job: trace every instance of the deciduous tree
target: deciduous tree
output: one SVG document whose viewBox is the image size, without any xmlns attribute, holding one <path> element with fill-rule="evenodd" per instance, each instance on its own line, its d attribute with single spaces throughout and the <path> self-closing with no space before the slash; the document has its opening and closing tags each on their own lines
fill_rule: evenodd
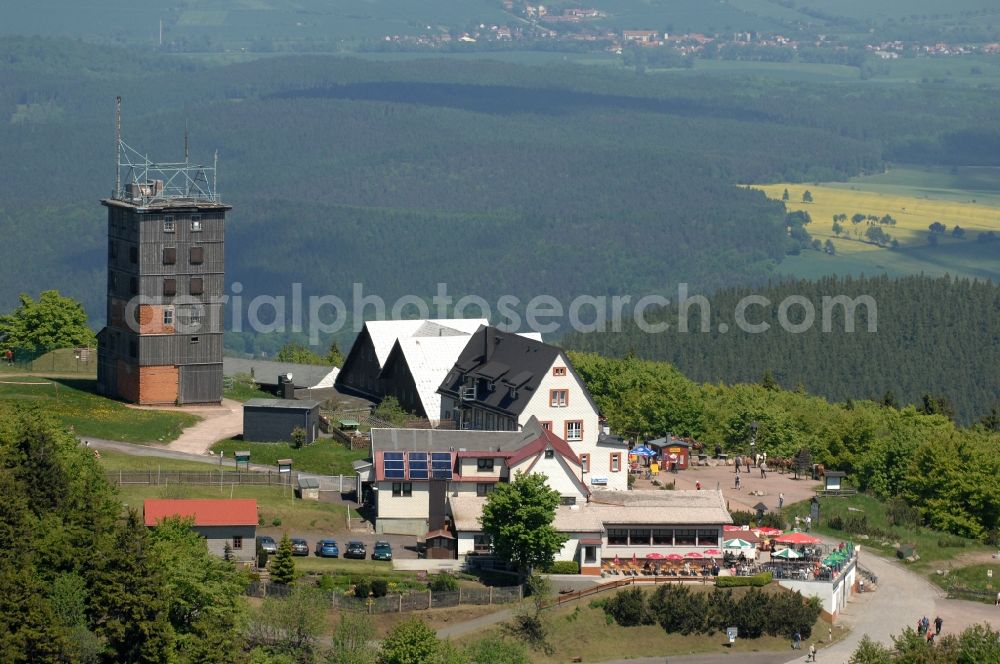
<svg viewBox="0 0 1000 664">
<path fill-rule="evenodd" d="M 560 502 L 560 494 L 547 485 L 545 476 L 537 473 L 527 474 L 518 472 L 511 482 L 497 484 L 494 491 L 489 494 L 480 519 L 484 532 L 491 540 L 494 552 L 500 559 L 508 562 L 523 574 L 528 573 L 534 568 L 551 563 L 567 538 L 553 527 L 556 509 Z"/>
<path fill-rule="evenodd" d="M 73 299 L 61 296 L 55 289 L 41 292 L 40 298 L 36 301 L 26 294 L 20 296 L 20 304 L 11 314 L 0 316 L 0 344 L 9 347 L 26 349 L 33 352 L 46 349 L 77 347 L 93 347 L 97 342 L 93 332 L 87 325 L 87 316 L 82 306 Z"/>
</svg>

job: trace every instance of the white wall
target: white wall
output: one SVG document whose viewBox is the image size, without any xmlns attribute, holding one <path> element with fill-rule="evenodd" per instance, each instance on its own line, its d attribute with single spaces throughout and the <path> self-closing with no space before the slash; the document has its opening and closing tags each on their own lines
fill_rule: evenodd
<svg viewBox="0 0 1000 664">
<path fill-rule="evenodd" d="M 806 581 L 787 579 L 777 579 L 778 584 L 793 591 L 798 591 L 805 597 L 818 597 L 825 612 L 835 617 L 843 610 L 853 593 L 853 586 L 857 579 L 856 560 L 849 563 L 834 582 L 824 581 Z"/>
<path fill-rule="evenodd" d="M 599 431 L 599 418 L 597 412 L 588 399 L 586 389 L 561 353 L 545 374 L 535 394 L 522 413 L 518 422 L 522 426 L 533 416 L 542 422 L 551 422 L 553 432 L 561 438 L 566 438 L 565 421 L 583 420 L 583 439 L 579 441 L 567 441 L 576 454 L 590 454 L 590 471 L 583 477 L 589 486 L 591 477 L 608 477 L 607 488 L 613 490 L 627 490 L 627 460 L 623 449 L 621 469 L 613 474 L 610 470 L 610 449 L 596 447 Z M 554 389 L 568 389 L 568 404 L 564 407 L 551 407 L 549 391 Z M 553 376 L 553 367 L 567 367 L 566 376 Z"/>
<path fill-rule="evenodd" d="M 429 512 L 429 484 L 425 482 L 412 482 L 412 495 L 408 497 L 392 495 L 392 481 L 379 481 L 378 485 L 377 498 L 377 514 L 379 519 L 407 518 L 427 519 Z"/>
<path fill-rule="evenodd" d="M 543 474 L 546 478 L 546 483 L 549 487 L 558 492 L 560 496 L 577 498 L 578 505 L 586 502 L 587 496 L 581 489 L 578 476 L 576 474 L 580 472 L 579 467 L 575 467 L 556 454 L 550 459 L 546 459 L 543 452 L 539 457 L 530 457 L 511 469 L 512 477 L 517 471 Z M 577 482 L 573 481 L 576 476 Z"/>
<path fill-rule="evenodd" d="M 458 459 L 458 473 L 464 478 L 473 478 L 478 481 L 487 482 L 499 482 L 501 477 L 501 472 L 504 466 L 504 458 L 494 458 L 494 467 L 492 471 L 478 469 L 478 459 L 474 458 L 463 457 Z"/>
</svg>

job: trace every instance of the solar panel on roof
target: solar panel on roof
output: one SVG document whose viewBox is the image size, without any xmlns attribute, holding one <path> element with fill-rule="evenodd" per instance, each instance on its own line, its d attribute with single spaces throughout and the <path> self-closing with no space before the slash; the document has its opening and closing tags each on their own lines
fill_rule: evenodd
<svg viewBox="0 0 1000 664">
<path fill-rule="evenodd" d="M 385 452 L 383 457 L 384 465 L 384 474 L 386 479 L 404 479 L 405 475 L 403 456 L 403 452 Z"/>
<path fill-rule="evenodd" d="M 409 479 L 425 480 L 428 479 L 428 456 L 427 452 L 408 452 L 408 471 Z"/>
<path fill-rule="evenodd" d="M 431 467 L 433 479 L 441 479 L 448 480 L 452 479 L 452 475 L 453 467 L 451 454 L 447 452 L 442 453 L 431 453 Z"/>
</svg>

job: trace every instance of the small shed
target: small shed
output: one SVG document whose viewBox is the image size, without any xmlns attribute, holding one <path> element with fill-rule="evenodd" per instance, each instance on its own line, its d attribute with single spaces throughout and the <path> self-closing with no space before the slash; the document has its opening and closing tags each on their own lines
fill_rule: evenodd
<svg viewBox="0 0 1000 664">
<path fill-rule="evenodd" d="M 243 439 L 247 441 L 266 442 L 286 442 L 292 440 L 292 431 L 299 426 L 305 431 L 305 445 L 313 442 L 318 436 L 319 412 L 320 402 L 312 400 L 274 399 L 251 399 L 244 404 L 244 424 Z"/>
<path fill-rule="evenodd" d="M 429 559 L 457 559 L 457 538 L 446 529 L 438 529 L 427 533 L 425 537 L 425 556 Z"/>
<path fill-rule="evenodd" d="M 684 470 L 689 467 L 690 459 L 690 451 L 691 445 L 686 441 L 670 435 L 651 441 L 647 445 L 651 447 L 657 448 L 661 451 L 660 458 L 662 462 L 662 469 L 667 469 L 667 462 L 669 461 L 671 469 Z"/>
<path fill-rule="evenodd" d="M 846 473 L 841 471 L 831 471 L 827 470 L 824 475 L 825 479 L 825 490 L 831 490 L 838 491 L 843 488 L 843 481 L 846 476 Z"/>
<path fill-rule="evenodd" d="M 297 496 L 301 499 L 319 501 L 319 484 L 316 478 L 307 478 L 299 477 L 297 481 L 296 492 Z"/>
</svg>

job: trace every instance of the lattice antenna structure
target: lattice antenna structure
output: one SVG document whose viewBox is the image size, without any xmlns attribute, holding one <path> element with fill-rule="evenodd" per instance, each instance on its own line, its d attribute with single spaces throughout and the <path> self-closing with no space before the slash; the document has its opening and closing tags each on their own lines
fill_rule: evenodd
<svg viewBox="0 0 1000 664">
<path fill-rule="evenodd" d="M 173 202 L 180 203 L 187 201 L 194 203 L 221 203 L 215 184 L 217 161 L 217 153 L 212 167 L 190 163 L 188 155 L 188 134 L 186 128 L 184 139 L 184 163 L 155 162 L 126 143 L 121 136 L 121 97 L 116 97 L 116 133 L 117 163 L 115 188 L 110 198 L 144 206 Z"/>
</svg>

